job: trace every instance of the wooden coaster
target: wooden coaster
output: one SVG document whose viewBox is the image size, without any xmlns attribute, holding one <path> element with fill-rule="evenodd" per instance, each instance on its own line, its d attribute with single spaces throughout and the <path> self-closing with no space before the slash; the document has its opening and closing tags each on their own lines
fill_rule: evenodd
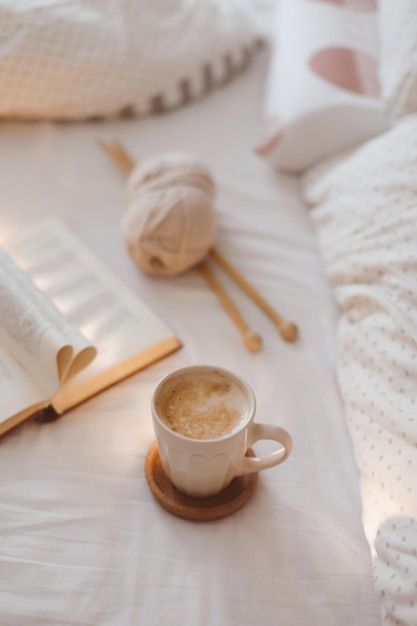
<svg viewBox="0 0 417 626">
<path fill-rule="evenodd" d="M 253 492 L 258 480 L 258 472 L 235 477 L 229 485 L 219 493 L 213 496 L 204 498 L 198 498 L 185 495 L 177 490 L 165 473 L 160 460 L 157 444 L 154 442 L 147 455 L 145 465 L 145 472 L 148 483 L 155 498 L 162 507 L 171 513 L 184 519 L 195 521 L 212 521 L 228 516 L 242 507 L 248 500 Z M 247 452 L 247 456 L 255 456 L 250 448 Z"/>
</svg>

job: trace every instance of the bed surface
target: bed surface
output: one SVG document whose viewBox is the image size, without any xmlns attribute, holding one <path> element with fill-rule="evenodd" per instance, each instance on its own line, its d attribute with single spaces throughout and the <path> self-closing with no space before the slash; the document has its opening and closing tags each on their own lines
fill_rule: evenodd
<svg viewBox="0 0 417 626">
<path fill-rule="evenodd" d="M 362 527 L 358 475 L 335 381 L 335 335 L 337 310 L 318 255 L 312 228 L 295 179 L 276 174 L 250 150 L 257 138 L 268 54 L 262 50 L 246 72 L 208 98 L 168 115 L 141 120 L 80 124 L 4 124 L 0 126 L 0 240 L 48 215 L 62 218 L 82 240 L 166 321 L 184 343 L 183 350 L 105 392 L 51 424 L 28 423 L 2 438 L 0 447 L 0 626 L 119 625 L 153 624 L 270 625 L 373 626 L 380 623 L 378 602 L 373 587 L 370 551 Z M 179 366 L 202 363 L 220 365 L 240 375 L 252 386 L 257 398 L 257 420 L 277 423 L 291 431 L 295 445 L 289 462 L 263 473 L 252 499 L 239 511 L 224 520 L 202 524 L 183 521 L 162 510 L 153 498 L 144 475 L 144 460 L 153 440 L 149 402 L 152 389 L 161 376 Z M 195 270 L 170 279 L 153 279 L 138 272 L 125 251 L 119 228 L 126 203 L 125 178 L 96 146 L 99 138 L 121 140 L 138 159 L 169 150 L 193 151 L 209 165 L 218 184 L 219 248 L 283 315 L 299 324 L 301 335 L 298 344 L 284 344 L 272 325 L 231 283 L 224 281 L 250 326 L 264 336 L 264 351 L 254 355 L 247 352 L 236 329 Z"/>
</svg>

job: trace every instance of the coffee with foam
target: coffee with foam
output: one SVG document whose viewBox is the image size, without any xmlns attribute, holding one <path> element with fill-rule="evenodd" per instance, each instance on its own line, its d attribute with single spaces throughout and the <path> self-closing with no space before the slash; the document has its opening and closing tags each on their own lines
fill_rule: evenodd
<svg viewBox="0 0 417 626">
<path fill-rule="evenodd" d="M 249 404 L 245 392 L 234 380 L 225 376 L 220 372 L 214 370 L 206 373 L 184 375 L 170 381 L 157 400 L 156 407 L 161 420 L 172 431 L 191 439 L 206 440 L 223 438 L 238 431 L 248 418 Z"/>
</svg>

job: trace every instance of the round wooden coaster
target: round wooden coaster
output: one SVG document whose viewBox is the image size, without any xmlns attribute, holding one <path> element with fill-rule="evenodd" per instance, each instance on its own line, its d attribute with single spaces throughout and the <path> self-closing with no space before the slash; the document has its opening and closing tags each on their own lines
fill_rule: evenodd
<svg viewBox="0 0 417 626">
<path fill-rule="evenodd" d="M 214 496 L 203 498 L 190 497 L 178 491 L 164 472 L 160 459 L 157 444 L 154 442 L 147 455 L 145 465 L 145 472 L 148 483 L 155 498 L 162 507 L 171 513 L 184 519 L 195 521 L 211 521 L 220 519 L 229 515 L 241 508 L 248 500 L 253 492 L 258 480 L 258 473 L 256 472 L 242 476 L 235 477 L 226 488 Z M 253 450 L 249 449 L 246 455 L 254 456 Z"/>
</svg>

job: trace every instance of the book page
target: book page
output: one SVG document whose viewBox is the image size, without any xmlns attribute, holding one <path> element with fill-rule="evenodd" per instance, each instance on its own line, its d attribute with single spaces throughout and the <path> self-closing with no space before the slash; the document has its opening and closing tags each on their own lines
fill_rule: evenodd
<svg viewBox="0 0 417 626">
<path fill-rule="evenodd" d="M 44 406 L 46 399 L 41 391 L 31 380 L 26 373 L 12 357 L 0 346 L 0 433 L 4 430 L 3 426 L 9 419 L 11 420 L 16 416 L 27 411 L 28 415 L 34 412 L 34 407 Z"/>
<path fill-rule="evenodd" d="M 75 326 L 97 347 L 98 353 L 92 364 L 67 384 L 69 392 L 87 381 L 96 377 L 123 362 L 127 363 L 122 375 L 135 372 L 133 357 L 140 353 L 144 354 L 142 365 L 153 362 L 152 347 L 157 346 L 155 354 L 159 358 L 180 347 L 180 343 L 173 335 L 172 331 L 129 289 L 112 273 L 58 220 L 52 219 L 44 222 L 19 237 L 19 257 L 24 259 L 25 271 L 71 323 Z M 111 384 L 111 380 L 107 377 L 106 384 Z"/>
<path fill-rule="evenodd" d="M 47 397 L 53 395 L 72 370 L 85 366 L 94 358 L 96 351 L 89 343 L 64 317 L 59 311 L 31 281 L 6 252 L 0 248 L 0 344 L 18 361 Z"/>
</svg>

